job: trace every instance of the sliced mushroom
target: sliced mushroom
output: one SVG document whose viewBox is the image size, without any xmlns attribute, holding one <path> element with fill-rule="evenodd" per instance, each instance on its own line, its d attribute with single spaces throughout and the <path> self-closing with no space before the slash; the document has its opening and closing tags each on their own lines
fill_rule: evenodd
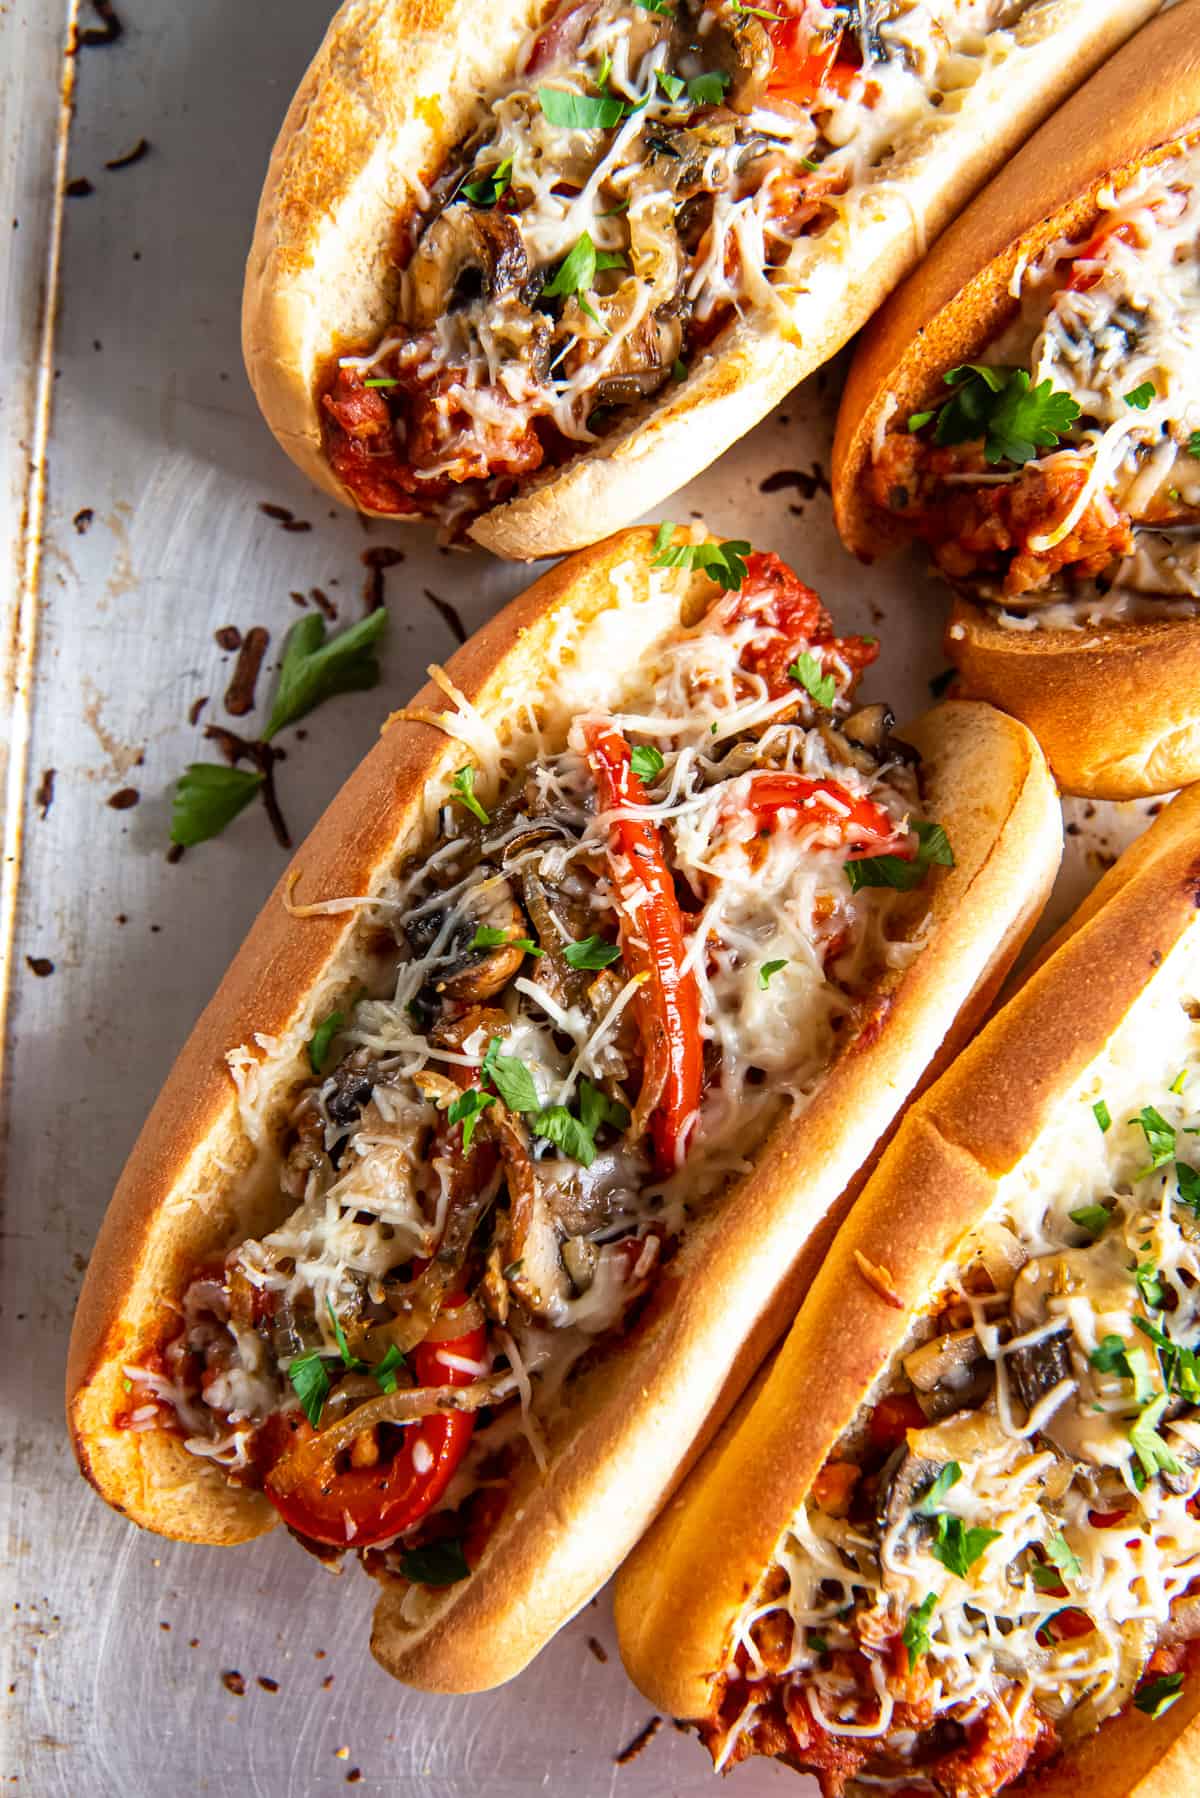
<svg viewBox="0 0 1200 1798">
<path fill-rule="evenodd" d="M 903 1359 L 904 1371 L 917 1393 L 919 1401 L 929 1417 L 944 1417 L 985 1396 L 992 1379 L 991 1365 L 973 1328 L 946 1333 L 921 1346 Z"/>
<path fill-rule="evenodd" d="M 375 1063 L 367 1049 L 358 1049 L 345 1058 L 331 1076 L 331 1088 L 324 1098 L 325 1110 L 332 1121 L 341 1126 L 348 1126 L 358 1121 L 364 1108 L 371 1099 L 375 1083 Z"/>
<path fill-rule="evenodd" d="M 565 1234 L 573 1236 L 604 1232 L 633 1213 L 634 1198 L 646 1175 L 642 1158 L 621 1143 L 600 1150 L 590 1166 L 563 1159 L 548 1159 L 538 1163 L 538 1173 L 546 1209 Z"/>
<path fill-rule="evenodd" d="M 916 1507 L 940 1474 L 945 1462 L 914 1453 L 907 1446 L 901 1445 L 886 1464 L 880 1477 L 877 1514 L 878 1528 L 884 1534 L 900 1534 L 911 1526 L 919 1537 L 930 1535 L 935 1527 L 932 1519 L 921 1514 Z"/>
<path fill-rule="evenodd" d="M 428 954 L 450 923 L 449 936 L 442 951 L 443 958 L 431 982 L 434 994 L 460 1002 L 480 1003 L 500 993 L 521 968 L 525 953 L 513 940 L 528 937 L 528 923 L 506 877 L 486 868 L 483 879 L 460 898 L 452 915 L 447 908 L 431 908 L 405 923 L 405 933 L 416 954 Z M 475 936 L 481 927 L 491 932 L 502 931 L 506 942 L 493 947 L 474 948 Z"/>
<path fill-rule="evenodd" d="M 499 1102 L 491 1111 L 504 1164 L 509 1196 L 509 1252 L 512 1258 L 505 1275 L 512 1293 L 532 1315 L 553 1319 L 570 1294 L 570 1284 L 560 1256 L 560 1240 L 540 1187 L 523 1124 Z"/>
<path fill-rule="evenodd" d="M 1065 1324 L 1061 1331 L 1026 1346 L 1010 1350 L 1005 1357 L 1006 1370 L 1010 1380 L 1026 1410 L 1031 1412 L 1043 1397 L 1064 1381 L 1073 1378 L 1069 1349 L 1069 1326 Z"/>
<path fill-rule="evenodd" d="M 894 725 L 894 715 L 885 704 L 876 703 L 858 709 L 843 721 L 841 727 L 842 733 L 850 742 L 867 750 L 878 757 L 886 750 L 888 737 Z"/>
<path fill-rule="evenodd" d="M 595 1244 L 580 1236 L 567 1238 L 562 1250 L 562 1259 L 577 1293 L 587 1292 L 594 1281 L 599 1254 Z"/>
<path fill-rule="evenodd" d="M 459 301 L 483 296 L 493 301 L 515 294 L 528 275 L 528 261 L 519 227 L 510 214 L 496 210 L 480 210 L 458 201 L 434 220 L 422 237 L 406 273 L 407 322 L 417 328 L 431 328 Z"/>
<path fill-rule="evenodd" d="M 462 1268 L 477 1228 L 496 1198 L 501 1181 L 497 1164 L 480 1186 L 478 1157 L 469 1162 L 456 1162 L 444 1176 L 448 1181 L 446 1220 L 438 1248 L 422 1273 L 406 1285 L 389 1284 L 386 1297 L 396 1319 L 372 1331 L 372 1338 L 393 1344 L 405 1353 L 428 1335 L 450 1293 L 461 1283 Z M 489 1119 L 479 1128 L 491 1129 Z"/>
</svg>

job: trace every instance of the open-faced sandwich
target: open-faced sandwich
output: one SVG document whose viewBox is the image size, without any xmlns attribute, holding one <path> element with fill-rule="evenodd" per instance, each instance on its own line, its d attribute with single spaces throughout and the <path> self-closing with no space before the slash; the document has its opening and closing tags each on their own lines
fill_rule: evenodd
<svg viewBox="0 0 1200 1798">
<path fill-rule="evenodd" d="M 1003 706 L 1031 725 L 1067 791 L 1119 798 L 1166 791 L 1200 777 L 1200 4 L 1189 0 L 1150 25 L 1072 98 L 965 213 L 868 329 L 849 376 L 838 427 L 833 479 L 838 522 L 848 545 L 867 558 L 903 540 L 920 540 L 956 594 L 946 646 L 967 690 Z"/>
<path fill-rule="evenodd" d="M 971 193 L 1070 90 L 1155 9 L 1156 0 L 565 0 L 508 0 L 482 8 L 465 0 L 345 0 L 299 90 L 274 151 L 249 261 L 242 323 L 247 367 L 267 421 L 286 450 L 319 485 L 366 512 L 432 521 L 515 558 L 561 553 L 628 523 L 714 460 L 852 335 Z"/>
<path fill-rule="evenodd" d="M 1200 789 L 1190 789 L 1129 850 L 1057 939 L 1047 959 L 955 1064 L 911 1109 L 841 1231 L 772 1369 L 621 1572 L 616 1611 L 629 1671 L 655 1703 L 696 1721 L 719 1767 L 756 1753 L 780 1757 L 818 1777 L 824 1798 L 867 1791 L 986 1798 L 1007 1790 L 1093 1798 L 1191 1798 L 1200 1784 L 1200 1154 Z"/>
<path fill-rule="evenodd" d="M 396 1675 L 437 1689 L 483 1688 L 511 1676 L 608 1577 L 794 1310 L 803 1257 L 929 1065 L 979 1014 L 1042 904 L 1062 846 L 1059 811 L 1046 765 L 1025 729 L 984 705 L 942 705 L 893 739 L 888 710 L 853 697 L 875 640 L 838 636 L 817 597 L 777 557 L 665 527 L 627 533 L 561 564 L 483 630 L 385 734 L 299 852 L 178 1061 L 127 1165 L 89 1270 L 71 1342 L 68 1409 L 81 1466 L 106 1499 L 141 1525 L 190 1541 L 241 1542 L 280 1519 L 319 1556 L 356 1555 L 382 1583 L 373 1648 Z"/>
</svg>

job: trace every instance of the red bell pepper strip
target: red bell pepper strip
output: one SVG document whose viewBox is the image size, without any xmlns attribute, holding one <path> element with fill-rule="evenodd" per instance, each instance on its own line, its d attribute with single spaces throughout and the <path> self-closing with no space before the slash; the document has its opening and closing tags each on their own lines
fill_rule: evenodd
<svg viewBox="0 0 1200 1798">
<path fill-rule="evenodd" d="M 840 28 L 826 37 L 816 35 L 796 17 L 780 17 L 777 22 L 765 22 L 773 47 L 772 67 L 768 79 L 768 91 L 800 104 L 809 103 L 830 92 L 846 96 L 851 83 L 860 71 L 856 43 Z"/>
<path fill-rule="evenodd" d="M 643 1047 L 645 1084 L 660 1094 L 650 1122 L 657 1171 L 664 1176 L 678 1167 L 699 1106 L 702 1080 L 701 1012 L 699 990 L 694 974 L 684 971 L 685 944 L 681 911 L 658 827 L 649 820 L 619 819 L 612 824 L 609 843 L 609 868 L 619 900 L 619 929 L 623 958 L 631 975 L 649 975 L 634 1002 Z M 595 724 L 586 730 L 588 757 L 603 811 L 648 804 L 645 787 L 630 765 L 630 746 L 615 729 Z"/>
<path fill-rule="evenodd" d="M 338 1468 L 335 1456 L 316 1466 L 308 1480 L 286 1492 L 273 1484 L 273 1469 L 264 1482 L 265 1493 L 290 1528 L 311 1540 L 340 1547 L 360 1548 L 392 1537 L 416 1523 L 440 1499 L 465 1453 L 475 1427 L 474 1413 L 440 1411 L 406 1427 L 396 1452 L 372 1466 Z M 487 1327 L 482 1324 L 458 1337 L 420 1343 L 411 1353 L 418 1386 L 468 1385 L 478 1376 L 444 1363 L 447 1353 L 478 1363 L 485 1357 Z M 306 1422 L 291 1437 L 295 1445 L 312 1439 L 314 1432 Z M 451 1312 L 466 1299 L 460 1292 L 444 1309 Z"/>
<path fill-rule="evenodd" d="M 909 837 L 899 831 L 895 822 L 881 806 L 867 796 L 854 796 L 832 779 L 814 779 L 784 770 L 754 775 L 744 809 L 755 819 L 760 830 L 770 830 L 778 824 L 780 812 L 793 812 L 799 821 L 836 825 L 850 846 L 847 858 L 853 860 L 886 852 L 904 860 L 911 860 L 914 852 Z"/>
<path fill-rule="evenodd" d="M 789 566 L 773 554 L 756 552 L 746 557 L 747 576 L 738 590 L 718 603 L 716 618 L 727 630 L 750 619 L 759 627 L 743 648 L 741 666 L 765 679 L 771 698 L 799 690 L 787 672 L 799 655 L 808 650 L 823 665 L 823 651 L 833 652 L 855 677 L 879 655 L 877 642 L 859 637 L 838 638 L 834 633 L 832 621 L 816 592 L 799 579 Z M 853 684 L 853 678 L 842 691 L 847 692 Z"/>
</svg>

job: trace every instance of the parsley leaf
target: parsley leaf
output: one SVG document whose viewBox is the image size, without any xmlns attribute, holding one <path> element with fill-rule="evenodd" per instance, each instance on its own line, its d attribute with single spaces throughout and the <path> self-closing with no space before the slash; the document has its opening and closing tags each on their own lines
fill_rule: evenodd
<svg viewBox="0 0 1200 1798">
<path fill-rule="evenodd" d="M 731 75 L 723 71 L 713 71 L 700 74 L 687 82 L 688 97 L 694 105 L 718 105 L 722 103 L 725 91 L 731 84 Z"/>
<path fill-rule="evenodd" d="M 287 1370 L 289 1379 L 297 1395 L 306 1417 L 314 1429 L 319 1428 L 324 1405 L 331 1384 L 319 1350 L 311 1350 L 292 1359 Z"/>
<path fill-rule="evenodd" d="M 1151 1154 L 1150 1165 L 1134 1176 L 1138 1180 L 1175 1157 L 1176 1131 L 1153 1106 L 1146 1106 L 1132 1122 L 1140 1126 Z"/>
<path fill-rule="evenodd" d="M 1142 1469 L 1148 1479 L 1160 1471 L 1177 1475 L 1181 1470 L 1178 1459 L 1159 1434 L 1157 1427 L 1169 1402 L 1168 1395 L 1164 1393 L 1144 1408 L 1129 1431 L 1129 1439 Z"/>
<path fill-rule="evenodd" d="M 1178 1198 L 1180 1202 L 1200 1215 L 1200 1171 L 1185 1163 L 1177 1161 L 1175 1165 Z"/>
<path fill-rule="evenodd" d="M 279 682 L 263 736 L 268 741 L 285 726 L 295 723 L 321 703 L 340 694 L 373 688 L 380 681 L 380 667 L 374 647 L 387 627 L 388 614 L 382 607 L 327 640 L 325 619 L 318 613 L 305 614 L 290 630 L 285 642 Z"/>
<path fill-rule="evenodd" d="M 1102 1236 L 1111 1221 L 1111 1213 L 1101 1204 L 1094 1204 L 1073 1209 L 1069 1213 L 1070 1220 L 1089 1233 L 1094 1240 Z"/>
<path fill-rule="evenodd" d="M 1144 1348 L 1134 1347 L 1127 1350 L 1125 1357 L 1130 1376 L 1134 1383 L 1134 1400 L 1140 1405 L 1146 1405 L 1156 1397 L 1157 1390 L 1149 1355 Z"/>
<path fill-rule="evenodd" d="M 658 85 L 668 100 L 673 103 L 678 100 L 685 87 L 685 82 L 681 77 L 667 73 L 659 67 L 655 72 Z"/>
<path fill-rule="evenodd" d="M 475 206 L 483 208 L 493 208 L 510 186 L 513 158 L 509 157 L 500 163 L 491 171 L 477 180 L 463 185 L 459 192 Z"/>
<path fill-rule="evenodd" d="M 672 522 L 664 522 L 660 526 L 655 540 L 652 567 L 702 569 L 726 591 L 738 590 L 745 579 L 747 572 L 744 557 L 751 552 L 751 544 L 740 540 L 729 540 L 718 544 L 711 542 L 692 544 L 672 545 L 671 540 L 676 527 Z"/>
<path fill-rule="evenodd" d="M 518 1058 L 505 1056 L 499 1053 L 502 1040 L 498 1035 L 490 1040 L 481 1068 L 481 1077 L 490 1080 L 509 1109 L 515 1112 L 539 1112 L 540 1103 L 533 1078 L 526 1064 Z"/>
<path fill-rule="evenodd" d="M 1183 1685 L 1183 1672 L 1175 1672 L 1155 1679 L 1141 1686 L 1134 1695 L 1134 1705 L 1142 1712 L 1153 1719 L 1161 1717 L 1181 1696 Z"/>
<path fill-rule="evenodd" d="M 581 970 L 599 970 L 607 967 L 620 958 L 621 951 L 618 945 L 605 942 L 598 936 L 593 934 L 564 946 L 563 957 L 570 967 Z"/>
<path fill-rule="evenodd" d="M 731 11 L 737 16 L 752 16 L 777 23 L 781 20 L 782 14 L 766 8 L 743 4 L 741 0 L 732 0 Z M 640 5 L 643 0 L 637 0 Z"/>
<path fill-rule="evenodd" d="M 1063 1596 L 1067 1590 L 1063 1575 L 1057 1567 L 1041 1562 L 1034 1562 L 1030 1570 L 1035 1587 L 1040 1591 L 1048 1592 L 1056 1596 Z"/>
<path fill-rule="evenodd" d="M 817 705 L 828 709 L 832 707 L 837 691 L 836 678 L 831 674 L 823 675 L 821 663 L 809 652 L 805 650 L 787 670 L 788 677 L 803 687 Z"/>
<path fill-rule="evenodd" d="M 1123 396 L 1127 405 L 1138 410 L 1146 410 L 1155 397 L 1157 391 L 1153 382 L 1147 380 L 1132 391 Z"/>
<path fill-rule="evenodd" d="M 643 745 L 635 747 L 631 753 L 630 763 L 633 773 L 644 781 L 652 780 L 661 772 L 664 765 L 664 757 L 656 747 Z"/>
<path fill-rule="evenodd" d="M 965 1578 L 970 1568 L 984 1553 L 992 1541 L 999 1539 L 1001 1532 L 984 1528 L 967 1528 L 962 1518 L 945 1512 L 937 1514 L 936 1523 L 937 1536 L 930 1551 L 938 1561 L 958 1577 Z"/>
<path fill-rule="evenodd" d="M 913 1670 L 919 1657 L 930 1649 L 930 1623 L 938 1595 L 931 1591 L 920 1605 L 909 1609 L 901 1634 L 901 1639 L 907 1651 L 909 1671 Z"/>
<path fill-rule="evenodd" d="M 526 937 L 511 938 L 504 929 L 498 927 L 478 926 L 469 948 L 474 949 L 510 946 L 521 949 L 524 953 L 538 957 L 546 953 L 530 939 Z"/>
<path fill-rule="evenodd" d="M 336 1343 L 344 1366 L 348 1371 L 356 1372 L 365 1370 L 365 1363 L 350 1353 L 342 1325 L 338 1318 L 331 1301 L 327 1297 L 327 1308 Z"/>
<path fill-rule="evenodd" d="M 1112 1119 L 1109 1109 L 1102 1097 L 1093 1106 L 1093 1112 L 1097 1123 L 1102 1133 L 1106 1133 L 1111 1126 Z"/>
<path fill-rule="evenodd" d="M 550 124 L 567 129 L 608 129 L 617 125 L 625 114 L 624 102 L 612 95 L 588 95 L 569 90 L 540 86 L 538 90 L 538 99 L 544 115 Z"/>
<path fill-rule="evenodd" d="M 784 958 L 766 962 L 759 968 L 758 981 L 760 989 L 767 990 L 772 976 L 788 965 L 788 960 Z"/>
<path fill-rule="evenodd" d="M 609 1123 L 619 1130 L 627 1128 L 630 1122 L 630 1113 L 622 1103 L 611 1098 L 587 1079 L 580 1080 L 579 1105 L 581 1123 L 593 1139 L 601 1124 Z"/>
<path fill-rule="evenodd" d="M 308 1046 L 308 1056 L 313 1075 L 321 1076 L 334 1038 L 343 1025 L 344 1017 L 340 1010 L 335 1010 L 327 1015 L 316 1028 Z"/>
<path fill-rule="evenodd" d="M 403 1576 L 414 1583 L 434 1588 L 447 1587 L 469 1577 L 471 1570 L 465 1556 L 462 1542 L 458 1539 L 446 1538 L 403 1551 L 400 1560 L 400 1570 Z"/>
<path fill-rule="evenodd" d="M 1134 1271 L 1135 1282 L 1147 1307 L 1153 1310 L 1161 1309 L 1165 1294 L 1160 1274 L 1153 1261 L 1147 1261 L 1139 1264 Z"/>
<path fill-rule="evenodd" d="M 595 1144 L 581 1120 L 573 1116 L 565 1105 L 557 1104 L 538 1111 L 530 1118 L 530 1127 L 539 1136 L 551 1142 L 585 1167 L 592 1165 L 596 1155 Z"/>
<path fill-rule="evenodd" d="M 675 10 L 668 0 L 634 0 L 635 4 L 641 9 L 654 14 L 670 18 L 675 17 Z"/>
<path fill-rule="evenodd" d="M 1048 378 L 1034 387 L 1026 370 L 967 363 L 946 373 L 943 380 L 958 390 L 940 410 L 933 440 L 939 445 L 949 445 L 983 438 L 985 459 L 991 464 L 1005 459 L 1021 465 L 1034 458 L 1038 447 L 1053 447 L 1080 415 L 1080 406 L 1069 394 L 1053 389 Z"/>
<path fill-rule="evenodd" d="M 393 1393 L 397 1388 L 396 1369 L 404 1364 L 405 1356 L 393 1342 L 388 1348 L 382 1360 L 373 1366 L 370 1371 L 377 1384 L 384 1393 Z"/>
<path fill-rule="evenodd" d="M 1184 1397 L 1193 1402 L 1200 1398 L 1200 1358 L 1195 1351 L 1175 1342 L 1158 1326 L 1149 1320 L 1135 1316 L 1133 1321 L 1136 1328 L 1157 1346 L 1160 1365 L 1168 1390 L 1176 1386 Z"/>
<path fill-rule="evenodd" d="M 177 781 L 172 803 L 171 842 L 180 846 L 191 846 L 216 836 L 253 800 L 263 783 L 263 774 L 212 763 L 192 763 Z"/>
<path fill-rule="evenodd" d="M 901 891 L 911 891 L 921 884 L 931 864 L 950 867 L 955 865 L 953 852 L 944 828 L 936 823 L 921 821 L 912 826 L 918 838 L 917 854 L 911 859 L 890 855 L 846 861 L 845 873 L 852 892 L 856 892 L 865 887 L 888 887 Z"/>
<path fill-rule="evenodd" d="M 1195 430 L 1190 435 L 1186 453 L 1193 458 L 1200 458 L 1200 430 Z"/>
<path fill-rule="evenodd" d="M 961 1478 L 961 1465 L 953 1461 L 944 1466 L 924 1492 L 920 1500 L 914 1508 L 916 1514 L 924 1516 L 935 1516 L 940 1503 L 949 1491 Z"/>
<path fill-rule="evenodd" d="M 911 435 L 917 433 L 933 420 L 935 413 L 931 409 L 914 413 L 909 416 L 906 427 Z"/>
<path fill-rule="evenodd" d="M 1126 1357 L 1126 1344 L 1124 1339 L 1114 1333 L 1108 1333 L 1089 1355 L 1090 1365 L 1099 1372 L 1107 1374 L 1116 1374 L 1122 1377 L 1132 1377 Z"/>
<path fill-rule="evenodd" d="M 455 797 L 482 823 L 489 823 L 489 815 L 474 793 L 476 769 L 469 764 L 455 772 L 452 783 Z"/>
<path fill-rule="evenodd" d="M 484 1110 L 495 1102 L 494 1095 L 485 1093 L 477 1088 L 470 1088 L 451 1103 L 447 1113 L 448 1121 L 452 1124 L 462 1123 L 463 1151 L 469 1153 L 475 1129 Z"/>
<path fill-rule="evenodd" d="M 560 265 L 554 276 L 543 284 L 542 294 L 547 297 L 563 297 L 576 296 L 583 311 L 597 324 L 602 322 L 585 296 L 592 287 L 598 271 L 626 266 L 626 259 L 622 253 L 598 251 L 589 233 L 585 230 Z"/>
</svg>

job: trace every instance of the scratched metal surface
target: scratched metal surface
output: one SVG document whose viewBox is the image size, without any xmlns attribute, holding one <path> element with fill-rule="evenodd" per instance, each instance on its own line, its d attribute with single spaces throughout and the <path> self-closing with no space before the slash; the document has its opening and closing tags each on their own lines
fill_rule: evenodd
<svg viewBox="0 0 1200 1798">
<path fill-rule="evenodd" d="M 37 1798 L 178 1791 L 297 1798 L 344 1789 L 460 1798 L 469 1792 L 698 1797 L 714 1789 L 700 1748 L 667 1726 L 628 1767 L 613 1759 L 650 1716 L 616 1661 L 607 1598 L 598 1599 L 507 1691 L 458 1701 L 423 1697 L 389 1682 L 366 1652 L 372 1589 L 356 1572 L 334 1580 L 285 1539 L 222 1552 L 158 1542 L 111 1516 L 77 1477 L 61 1425 L 61 1371 L 72 1304 L 107 1196 L 154 1092 L 282 863 L 260 811 L 172 867 L 164 858 L 172 777 L 206 749 L 187 712 L 202 694 L 215 721 L 232 663 L 213 642 L 218 627 L 265 625 L 275 652 L 297 612 L 289 594 L 322 587 L 347 621 L 361 613 L 364 547 L 401 541 L 408 559 L 386 577 L 391 621 L 383 692 L 333 704 L 287 738 L 280 793 L 297 842 L 374 736 L 379 721 L 454 644 L 427 591 L 452 601 L 470 628 L 525 583 L 525 573 L 334 513 L 290 468 L 258 419 L 240 368 L 237 329 L 241 268 L 272 133 L 329 13 L 327 0 L 116 1 L 127 30 L 119 44 L 79 51 L 77 111 L 66 148 L 58 121 L 73 0 L 10 0 L 0 7 L 0 220 L 12 243 L 0 284 L 0 499 L 13 570 L 3 644 L 8 795 L 2 919 L 13 925 L 2 1146 L 6 1179 L 0 1362 L 5 1397 L 0 1449 L 0 1688 L 0 1776 Z M 781 550 L 822 590 L 846 627 L 884 632 L 889 694 L 916 708 L 939 665 L 937 600 L 910 564 L 865 575 L 838 548 L 825 494 L 759 490 L 765 476 L 826 461 L 836 375 L 810 384 L 670 509 L 678 517 L 703 509 L 717 528 Z M 1137 817 L 1075 807 L 1069 865 L 1051 916 L 1061 917 Z M 802 1790 L 777 1766 L 735 1771 L 733 1798 Z M 95 191 L 64 201 L 61 269 L 55 270 L 59 189 L 83 176 Z M 265 501 L 312 527 L 288 532 L 259 511 Z M 134 167 L 104 169 L 145 136 L 151 152 Z M 140 797 L 128 810 L 107 803 L 128 787 Z M 241 1697 L 222 1682 L 234 1670 L 245 1679 Z"/>
</svg>

